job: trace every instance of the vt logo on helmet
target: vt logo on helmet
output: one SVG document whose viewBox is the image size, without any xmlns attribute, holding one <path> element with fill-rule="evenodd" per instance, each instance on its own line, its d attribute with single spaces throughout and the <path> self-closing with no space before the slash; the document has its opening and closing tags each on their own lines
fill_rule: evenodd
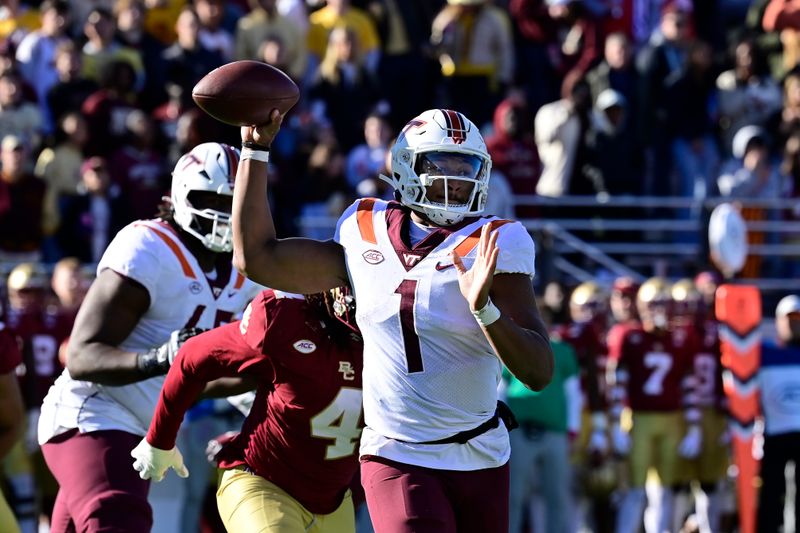
<svg viewBox="0 0 800 533">
<path fill-rule="evenodd" d="M 424 112 L 406 125 L 392 148 L 391 176 L 379 176 L 393 186 L 401 203 L 424 215 L 432 222 L 442 227 L 460 222 L 464 217 L 481 215 L 485 206 L 491 167 L 491 161 L 484 141 L 477 127 L 461 113 L 445 109 L 435 109 Z"/>
<path fill-rule="evenodd" d="M 193 150 L 179 159 L 173 172 L 171 198 L 174 220 L 181 228 L 197 238 L 210 250 L 218 253 L 232 251 L 232 239 L 230 223 L 234 181 L 239 161 L 239 151 L 231 146 L 219 143 L 210 142 L 198 145 Z"/>
</svg>

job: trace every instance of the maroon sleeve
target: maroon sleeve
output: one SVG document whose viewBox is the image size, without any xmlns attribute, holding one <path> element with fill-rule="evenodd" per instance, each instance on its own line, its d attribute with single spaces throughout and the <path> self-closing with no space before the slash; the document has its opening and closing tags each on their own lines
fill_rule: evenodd
<svg viewBox="0 0 800 533">
<path fill-rule="evenodd" d="M 0 374 L 6 374 L 12 372 L 22 361 L 22 359 L 16 339 L 12 333 L 7 329 L 3 323 L 0 323 Z"/>
<path fill-rule="evenodd" d="M 190 339 L 182 346 L 167 376 L 146 438 L 151 445 L 159 449 L 168 450 L 174 447 L 179 427 L 186 412 L 203 390 L 206 383 L 218 378 L 235 376 L 241 374 L 255 375 L 270 381 L 274 378 L 274 373 L 271 363 L 264 355 L 250 347 L 244 340 L 240 328 L 241 322 L 237 321 L 206 332 Z"/>
</svg>

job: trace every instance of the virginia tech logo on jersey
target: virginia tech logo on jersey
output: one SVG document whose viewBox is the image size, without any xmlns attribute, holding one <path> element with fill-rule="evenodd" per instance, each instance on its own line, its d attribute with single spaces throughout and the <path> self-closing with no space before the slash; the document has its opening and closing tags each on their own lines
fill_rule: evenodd
<svg viewBox="0 0 800 533">
<path fill-rule="evenodd" d="M 406 266 L 411 267 L 415 266 L 421 259 L 421 255 L 407 253 L 403 252 L 403 259 Z"/>
<path fill-rule="evenodd" d="M 375 265 L 380 263 L 384 261 L 384 256 L 380 251 L 374 250 L 366 250 L 362 255 L 366 262 L 370 264 Z"/>
<path fill-rule="evenodd" d="M 339 367 L 338 372 L 343 373 L 343 379 L 350 381 L 355 379 L 355 370 L 352 365 L 349 361 L 339 361 Z"/>
<path fill-rule="evenodd" d="M 312 341 L 303 339 L 296 341 L 293 345 L 294 348 L 301 353 L 305 354 L 309 354 L 315 351 L 317 347 Z"/>
</svg>

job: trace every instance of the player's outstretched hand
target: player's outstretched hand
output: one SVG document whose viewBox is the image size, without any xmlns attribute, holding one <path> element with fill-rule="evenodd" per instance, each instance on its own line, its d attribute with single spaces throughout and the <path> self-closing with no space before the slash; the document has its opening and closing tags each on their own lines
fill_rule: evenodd
<svg viewBox="0 0 800 533">
<path fill-rule="evenodd" d="M 272 142 L 277 135 L 281 125 L 283 117 L 277 109 L 273 109 L 271 113 L 269 122 L 261 125 L 253 126 L 243 126 L 241 129 L 241 136 L 242 142 L 251 142 L 269 149 Z"/>
<path fill-rule="evenodd" d="M 174 469 L 178 476 L 185 478 L 189 476 L 189 472 L 184 464 L 182 455 L 178 449 L 174 447 L 170 450 L 162 450 L 151 446 L 144 437 L 140 442 L 131 452 L 131 456 L 135 459 L 133 463 L 133 468 L 138 472 L 140 477 L 145 480 L 150 479 L 156 482 L 160 482 L 164 477 L 170 468 Z"/>
<path fill-rule="evenodd" d="M 491 231 L 491 225 L 488 223 L 483 226 L 474 262 L 471 269 L 467 270 L 462 259 L 455 251 L 450 253 L 457 273 L 460 290 L 473 312 L 482 309 L 487 303 L 499 252 L 497 245 L 498 230 Z"/>
</svg>

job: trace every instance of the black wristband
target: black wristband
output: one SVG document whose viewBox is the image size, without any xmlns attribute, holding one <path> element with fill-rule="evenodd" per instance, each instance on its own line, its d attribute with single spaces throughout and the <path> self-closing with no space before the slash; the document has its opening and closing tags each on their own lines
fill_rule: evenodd
<svg viewBox="0 0 800 533">
<path fill-rule="evenodd" d="M 168 360 L 159 360 L 158 353 L 158 349 L 152 349 L 152 350 L 142 353 L 137 354 L 137 366 L 140 373 L 143 377 L 148 378 L 167 374 L 170 367 Z"/>
<path fill-rule="evenodd" d="M 242 143 L 242 147 L 245 148 L 256 151 L 269 152 L 271 147 L 258 144 L 252 141 L 245 141 Z"/>
</svg>

